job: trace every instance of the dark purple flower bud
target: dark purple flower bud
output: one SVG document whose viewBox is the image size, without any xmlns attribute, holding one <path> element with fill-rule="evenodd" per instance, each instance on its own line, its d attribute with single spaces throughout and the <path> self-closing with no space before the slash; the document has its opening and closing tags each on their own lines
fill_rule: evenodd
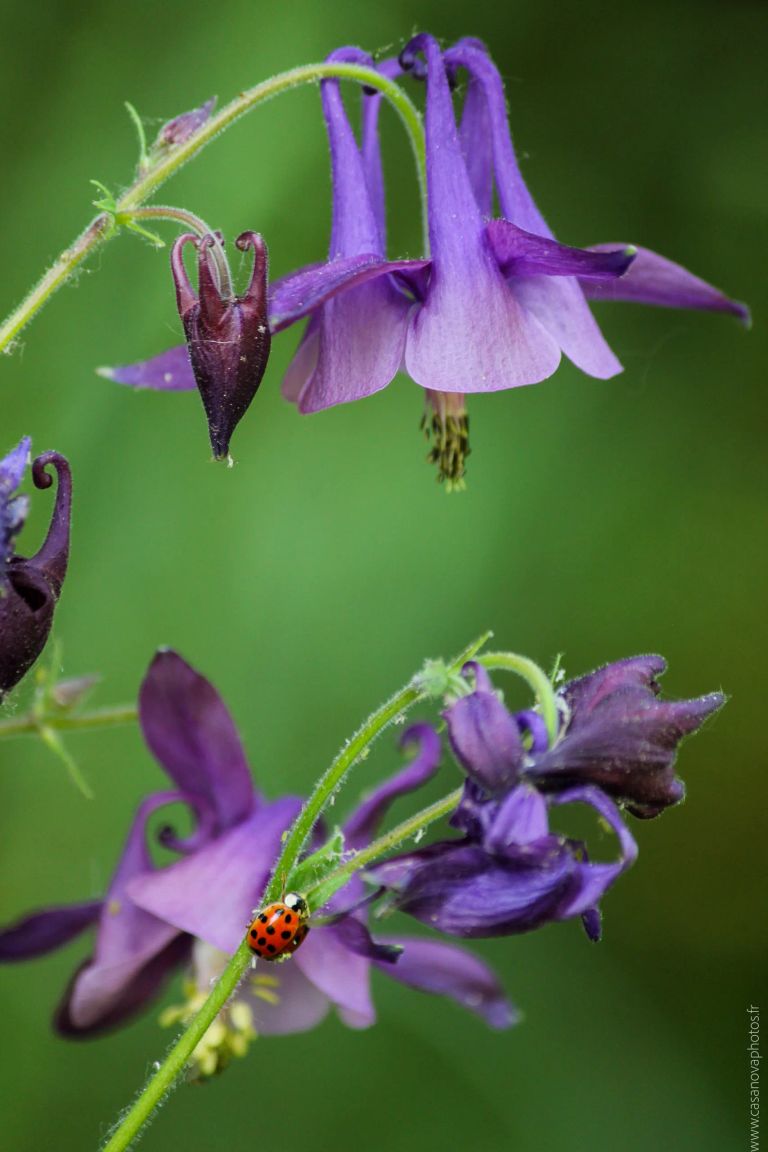
<svg viewBox="0 0 768 1152">
<path fill-rule="evenodd" d="M 22 479 L 29 454 L 29 441 L 26 437 L 0 464 L 0 698 L 19 682 L 41 653 L 50 632 L 54 611 L 66 573 L 68 559 L 71 506 L 71 476 L 68 461 L 56 452 L 48 452 L 35 459 L 32 468 L 33 481 L 38 490 L 50 487 L 53 478 L 46 470 L 51 463 L 57 471 L 59 483 L 55 506 L 46 540 L 35 556 L 28 559 L 14 555 L 14 540 L 24 523 L 27 506 L 26 498 L 12 496 Z"/>
<path fill-rule="evenodd" d="M 561 792 L 576 785 L 591 784 L 624 804 L 633 815 L 646 818 L 656 816 L 667 807 L 682 800 L 685 786 L 675 775 L 676 750 L 682 739 L 699 729 L 706 719 L 726 702 L 720 691 L 690 700 L 660 701 L 657 677 L 665 671 L 666 663 L 660 656 L 642 656 L 609 664 L 590 674 L 565 684 L 560 693 L 566 716 L 563 733 L 551 749 L 533 755 L 523 774 L 544 792 Z"/>
<path fill-rule="evenodd" d="M 155 154 L 167 151 L 178 146 L 187 140 L 210 119 L 216 104 L 216 97 L 212 97 L 201 106 L 179 115 L 163 125 L 156 138 L 151 151 Z"/>
<path fill-rule="evenodd" d="M 262 237 L 254 232 L 246 232 L 237 237 L 236 244 L 241 251 L 253 248 L 254 262 L 250 284 L 242 296 L 235 298 L 228 283 L 229 275 L 219 238 L 210 233 L 199 239 L 190 233 L 179 237 L 173 247 L 171 261 L 179 311 L 185 331 L 191 365 L 207 416 L 212 449 L 217 460 L 228 458 L 230 440 L 235 428 L 247 410 L 262 380 L 270 351 L 270 333 L 267 315 L 267 287 L 268 253 Z M 183 263 L 183 247 L 193 242 L 198 252 L 198 292 L 193 288 Z"/>
</svg>

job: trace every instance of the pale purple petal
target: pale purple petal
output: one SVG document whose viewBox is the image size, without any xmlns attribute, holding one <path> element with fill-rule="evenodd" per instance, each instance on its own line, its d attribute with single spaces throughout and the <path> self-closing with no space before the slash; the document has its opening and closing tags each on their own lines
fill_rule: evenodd
<svg viewBox="0 0 768 1152">
<path fill-rule="evenodd" d="M 199 938 L 228 954 L 233 953 L 243 939 L 251 911 L 258 905 L 280 849 L 282 835 L 290 826 L 302 806 L 299 797 L 284 797 L 274 803 L 262 806 L 246 820 L 217 838 L 191 856 L 157 872 L 137 877 L 128 889 L 132 900 L 140 907 L 173 925 L 178 930 Z"/>
<path fill-rule="evenodd" d="M 127 365 L 112 367 L 101 367 L 97 369 L 98 375 L 118 383 L 139 389 L 143 388 L 164 391 L 194 391 L 197 386 L 192 369 L 186 344 L 184 344 L 167 350 L 151 359 Z"/>
<path fill-rule="evenodd" d="M 452 704 L 443 714 L 448 726 L 449 739 L 457 760 L 470 777 L 490 792 L 502 791 L 516 780 L 523 762 L 523 747 L 517 723 L 494 692 L 476 691 Z"/>
<path fill-rule="evenodd" d="M 68 943 L 98 920 L 103 902 L 98 900 L 46 909 L 31 914 L 0 931 L 0 962 L 10 962 L 42 956 Z"/>
<path fill-rule="evenodd" d="M 365 924 L 354 916 L 350 915 L 342 918 L 332 926 L 337 939 L 352 953 L 388 967 L 396 963 L 401 955 L 401 949 L 395 945 L 374 940 Z"/>
<path fill-rule="evenodd" d="M 498 264 L 505 276 L 551 276 L 562 277 L 577 276 L 581 280 L 613 280 L 624 275 L 634 260 L 635 249 L 630 246 L 609 247 L 601 250 L 572 248 L 553 239 L 533 234 L 504 219 L 495 219 L 486 223 L 486 231 Z"/>
<path fill-rule="evenodd" d="M 320 322 L 317 314 L 310 317 L 299 344 L 285 374 L 281 387 L 281 393 L 284 399 L 293 403 L 297 403 L 302 392 L 315 371 L 318 356 L 320 332 Z"/>
<path fill-rule="evenodd" d="M 617 692 L 629 688 L 648 688 L 656 696 L 659 691 L 658 678 L 666 672 L 667 664 L 663 657 L 653 654 L 648 654 L 612 662 L 582 676 L 568 681 L 562 688 L 560 693 L 568 707 L 572 722 L 583 717 Z"/>
<path fill-rule="evenodd" d="M 736 315 L 746 324 L 750 324 L 750 313 L 747 305 L 729 298 L 714 287 L 677 264 L 645 248 L 638 248 L 636 257 L 625 276 L 611 283 L 582 281 L 582 286 L 587 296 L 592 299 L 636 302 L 665 307 L 725 312 Z M 593 251 L 604 251 L 616 246 L 609 244 L 593 245 Z"/>
<path fill-rule="evenodd" d="M 115 1028 L 140 1011 L 163 990 L 165 983 L 176 970 L 187 962 L 191 951 L 191 941 L 187 937 L 175 935 L 166 946 L 138 962 L 135 958 L 94 969 L 88 962 L 75 974 L 55 1013 L 54 1024 L 57 1031 L 70 1038 L 90 1036 Z"/>
<path fill-rule="evenodd" d="M 391 804 L 398 798 L 419 788 L 433 776 L 439 765 L 441 756 L 440 739 L 428 724 L 417 724 L 408 729 L 401 741 L 402 748 L 417 744 L 419 748 L 417 756 L 407 767 L 386 781 L 372 792 L 358 807 L 344 825 L 345 845 L 348 850 L 357 850 L 367 845 L 376 833 Z"/>
<path fill-rule="evenodd" d="M 606 342 L 586 302 L 581 288 L 575 279 L 534 276 L 509 280 L 510 290 L 530 314 L 534 316 L 554 340 L 572 363 L 589 375 L 599 379 L 608 379 L 623 371 L 622 366 Z"/>
<path fill-rule="evenodd" d="M 493 971 L 479 958 L 452 945 L 437 941 L 410 937 L 388 938 L 389 943 L 399 945 L 404 949 L 396 965 L 380 965 L 381 970 L 407 986 L 425 992 L 448 997 L 481 1017 L 490 1026 L 497 1029 L 505 1029 L 515 1024 L 519 1018 L 518 1012 L 505 996 L 503 989 Z"/>
<path fill-rule="evenodd" d="M 240 740 L 229 712 L 215 688 L 173 650 L 161 650 L 154 657 L 140 689 L 139 716 L 146 744 L 177 785 L 214 811 L 218 831 L 230 827 L 246 817 L 254 807 L 255 797 L 250 772 Z"/>
<path fill-rule="evenodd" d="M 421 386 L 438 391 L 468 393 L 497 390 L 540 381 L 555 372 L 560 358 L 559 349 L 532 315 L 528 314 L 511 295 L 495 260 L 465 166 L 456 127 L 451 97 L 439 49 L 433 38 L 423 35 L 414 38 L 407 51 L 425 51 L 428 68 L 426 131 L 429 229 L 433 264 L 426 302 L 411 318 L 404 363 L 410 376 Z"/>
<path fill-rule="evenodd" d="M 389 278 L 380 277 L 327 300 L 318 315 L 319 329 L 315 369 L 299 396 L 298 407 L 301 412 L 309 413 L 369 396 L 385 388 L 394 378 L 402 364 L 410 302 L 397 291 Z"/>
<path fill-rule="evenodd" d="M 321 1022 L 330 1010 L 330 1000 L 304 974 L 293 959 L 277 964 L 257 962 L 254 979 L 246 979 L 238 992 L 238 998 L 247 1002 L 253 1013 L 253 1025 L 258 1035 L 284 1035 L 308 1031 Z M 270 985 L 260 985 L 259 980 L 263 976 L 269 977 Z M 267 996 L 259 996 L 260 988 Z M 309 944 L 309 937 L 302 948 Z"/>
<path fill-rule="evenodd" d="M 151 874 L 152 864 L 146 843 L 146 823 L 150 815 L 161 806 L 179 800 L 179 793 L 160 793 L 147 798 L 139 808 L 108 891 L 102 905 L 93 957 L 80 969 L 60 1010 L 74 1030 L 88 1030 L 105 1026 L 115 1012 L 121 1013 L 126 996 L 133 1006 L 135 990 L 145 987 L 143 970 L 148 967 L 152 987 L 166 970 L 161 961 L 154 962 L 178 935 L 177 928 L 134 904 L 129 894 L 130 882 L 144 874 Z"/>
<path fill-rule="evenodd" d="M 297 965 L 303 973 L 337 1008 L 341 1017 L 351 1028 L 366 1028 L 375 1022 L 375 1012 L 370 995 L 370 964 L 369 960 L 350 951 L 336 932 L 334 927 L 319 927 L 311 931 L 291 962 Z"/>
</svg>

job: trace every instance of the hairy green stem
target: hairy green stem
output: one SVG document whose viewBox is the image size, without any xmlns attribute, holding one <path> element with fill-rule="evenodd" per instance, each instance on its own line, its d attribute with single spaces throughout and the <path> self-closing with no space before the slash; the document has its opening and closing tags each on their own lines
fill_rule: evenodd
<svg viewBox="0 0 768 1152">
<path fill-rule="evenodd" d="M 555 691 L 549 677 L 532 660 L 516 654 L 496 652 L 498 653 L 485 653 L 477 657 L 477 662 L 489 670 L 498 669 L 514 672 L 528 682 L 536 695 L 547 730 L 550 745 L 554 744 L 558 734 L 559 722 Z"/>
<path fill-rule="evenodd" d="M 416 836 L 433 823 L 449 815 L 459 805 L 464 787 L 460 787 L 402 822 L 389 832 L 378 838 L 365 848 L 357 852 L 348 860 L 328 874 L 324 879 L 304 893 L 311 907 L 322 907 L 354 874 L 412 837 Z"/>
<path fill-rule="evenodd" d="M 126 705 L 106 708 L 78 715 L 47 713 L 41 716 L 29 714 L 0 722 L 0 738 L 13 737 L 29 734 L 38 734 L 42 728 L 66 731 L 87 730 L 119 726 L 135 722 L 139 716 L 136 706 Z"/>
<path fill-rule="evenodd" d="M 114 212 L 101 212 L 68 248 L 61 254 L 25 299 L 0 326 L 0 351 L 8 350 L 18 335 L 54 293 L 96 248 L 113 234 L 121 216 L 128 217 L 176 171 L 201 151 L 212 139 L 255 106 L 285 91 L 328 78 L 346 79 L 380 91 L 396 109 L 408 133 L 415 156 L 421 189 L 422 204 L 426 204 L 426 175 L 424 133 L 420 114 L 403 89 L 374 70 L 359 65 L 342 63 L 319 63 L 298 67 L 265 81 L 241 94 L 200 127 L 195 133 L 148 169 L 140 172 L 136 180 L 116 202 Z"/>
</svg>

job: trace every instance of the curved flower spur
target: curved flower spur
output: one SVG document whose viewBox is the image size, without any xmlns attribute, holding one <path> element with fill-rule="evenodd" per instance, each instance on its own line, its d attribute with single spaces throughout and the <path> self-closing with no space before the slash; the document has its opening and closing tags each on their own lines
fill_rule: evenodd
<svg viewBox="0 0 768 1152">
<path fill-rule="evenodd" d="M 55 607 L 60 595 L 68 564 L 71 506 L 71 475 L 68 461 L 57 452 L 49 451 L 36 458 L 32 465 L 32 476 L 36 489 L 48 489 L 53 482 L 48 467 L 53 466 L 58 476 L 58 492 L 46 539 L 36 554 L 28 559 L 14 554 L 15 538 L 24 526 L 28 509 L 28 497 L 13 495 L 21 484 L 30 454 L 30 440 L 26 436 L 0 463 L 0 700 L 20 681 L 42 652 L 51 629 Z"/>
</svg>

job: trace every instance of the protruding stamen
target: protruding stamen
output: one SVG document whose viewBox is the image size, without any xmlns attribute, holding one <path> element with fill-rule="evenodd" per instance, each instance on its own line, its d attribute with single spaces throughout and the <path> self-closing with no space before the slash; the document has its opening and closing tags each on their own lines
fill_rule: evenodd
<svg viewBox="0 0 768 1152">
<path fill-rule="evenodd" d="M 464 395 L 460 393 L 449 393 L 427 390 L 427 408 L 420 423 L 431 446 L 427 459 L 438 465 L 438 481 L 446 484 L 447 491 L 462 491 L 465 487 L 465 461 L 470 453 L 469 440 L 469 424 Z"/>
</svg>

